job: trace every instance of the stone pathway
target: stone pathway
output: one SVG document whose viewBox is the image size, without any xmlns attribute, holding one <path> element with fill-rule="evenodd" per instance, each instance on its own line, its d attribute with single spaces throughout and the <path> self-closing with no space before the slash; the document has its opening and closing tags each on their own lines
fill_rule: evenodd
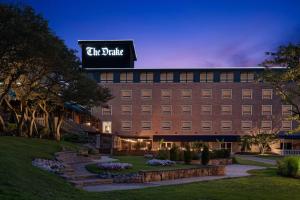
<svg viewBox="0 0 300 200">
<path fill-rule="evenodd" d="M 242 159 L 244 159 L 254 161 L 263 163 L 272 165 L 276 165 L 276 160 L 269 159 L 265 158 L 262 158 L 250 155 L 242 155 L 238 156 Z"/>
<path fill-rule="evenodd" d="M 241 177 L 247 176 L 251 175 L 247 173 L 247 171 L 257 169 L 265 169 L 265 167 L 254 166 L 242 165 L 230 165 L 226 166 L 226 175 L 224 176 L 212 176 L 198 177 L 179 179 L 163 181 L 146 183 L 140 184 L 105 184 L 94 186 L 87 186 L 83 187 L 84 190 L 94 192 L 112 191 L 119 190 L 141 189 L 150 187 L 154 187 L 170 185 L 176 185 L 190 183 L 197 182 L 214 180 Z"/>
</svg>

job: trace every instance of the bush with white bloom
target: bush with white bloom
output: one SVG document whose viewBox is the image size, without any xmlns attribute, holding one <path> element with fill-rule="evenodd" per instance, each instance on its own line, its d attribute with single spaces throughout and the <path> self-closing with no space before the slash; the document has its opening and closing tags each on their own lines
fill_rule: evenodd
<svg viewBox="0 0 300 200">
<path fill-rule="evenodd" d="M 170 166 L 176 164 L 176 162 L 169 160 L 162 160 L 156 159 L 152 159 L 148 161 L 147 160 L 147 164 L 153 166 Z"/>
<path fill-rule="evenodd" d="M 51 172 L 57 173 L 61 171 L 60 170 L 64 168 L 64 166 L 61 162 L 54 160 L 50 160 L 37 158 L 32 161 L 32 165 L 44 170 Z"/>
<path fill-rule="evenodd" d="M 133 167 L 133 165 L 129 163 L 112 162 L 107 162 L 109 163 L 99 163 L 98 166 L 100 169 L 105 170 L 118 170 L 129 169 Z"/>
</svg>

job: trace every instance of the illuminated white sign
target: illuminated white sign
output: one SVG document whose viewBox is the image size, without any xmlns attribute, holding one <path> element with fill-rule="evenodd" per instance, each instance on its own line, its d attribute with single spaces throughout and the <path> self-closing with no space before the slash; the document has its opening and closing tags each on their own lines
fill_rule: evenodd
<svg viewBox="0 0 300 200">
<path fill-rule="evenodd" d="M 105 133 L 112 133 L 112 122 L 110 121 L 103 121 L 102 124 L 102 132 Z"/>
<path fill-rule="evenodd" d="M 110 49 L 106 47 L 100 48 L 102 49 L 97 49 L 94 47 L 86 47 L 86 52 L 88 56 L 123 56 L 123 54 L 124 50 L 117 47 L 113 49 Z"/>
</svg>

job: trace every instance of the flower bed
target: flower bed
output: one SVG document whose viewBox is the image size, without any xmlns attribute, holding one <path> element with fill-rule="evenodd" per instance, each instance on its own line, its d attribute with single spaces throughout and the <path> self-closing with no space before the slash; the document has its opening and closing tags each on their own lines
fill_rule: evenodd
<svg viewBox="0 0 300 200">
<path fill-rule="evenodd" d="M 147 164 L 153 166 L 170 166 L 176 164 L 174 161 L 166 160 L 152 159 L 148 161 L 147 160 Z"/>
<path fill-rule="evenodd" d="M 98 166 L 100 169 L 105 170 L 119 170 L 128 169 L 132 168 L 132 164 L 128 163 L 127 163 L 111 162 L 109 163 L 99 163 Z"/>
<path fill-rule="evenodd" d="M 64 168 L 64 166 L 61 162 L 54 160 L 50 160 L 37 158 L 32 161 L 32 165 L 44 170 L 51 172 L 58 173 Z"/>
</svg>

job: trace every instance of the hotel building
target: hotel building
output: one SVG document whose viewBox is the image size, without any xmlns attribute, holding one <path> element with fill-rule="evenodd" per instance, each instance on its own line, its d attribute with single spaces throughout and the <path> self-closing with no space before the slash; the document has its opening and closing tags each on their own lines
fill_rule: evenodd
<svg viewBox="0 0 300 200">
<path fill-rule="evenodd" d="M 280 132 L 280 141 L 273 145 L 271 151 L 279 153 L 282 149 L 291 150 L 300 149 L 299 135 L 289 135 L 285 134 L 298 125 L 290 119 L 293 106 L 282 103 L 280 99 L 269 85 L 259 80 L 259 75 L 264 69 L 260 67 L 220 68 L 151 69 L 145 69 L 133 68 L 136 57 L 132 41 L 78 41 L 82 48 L 82 55 L 83 67 L 87 74 L 103 86 L 109 88 L 114 98 L 107 102 L 107 106 L 92 108 L 92 114 L 102 121 L 102 134 L 111 135 L 113 142 L 113 148 L 117 150 L 134 150 L 134 143 L 141 141 L 146 143 L 148 149 L 157 150 L 163 146 L 169 148 L 174 143 L 182 147 L 188 142 L 195 142 L 199 141 L 207 143 L 211 149 L 229 149 L 233 152 L 241 152 L 240 139 L 242 135 L 254 134 L 259 131 Z M 252 151 L 259 151 L 254 146 Z M 273 70 L 283 70 L 278 67 Z"/>
</svg>

